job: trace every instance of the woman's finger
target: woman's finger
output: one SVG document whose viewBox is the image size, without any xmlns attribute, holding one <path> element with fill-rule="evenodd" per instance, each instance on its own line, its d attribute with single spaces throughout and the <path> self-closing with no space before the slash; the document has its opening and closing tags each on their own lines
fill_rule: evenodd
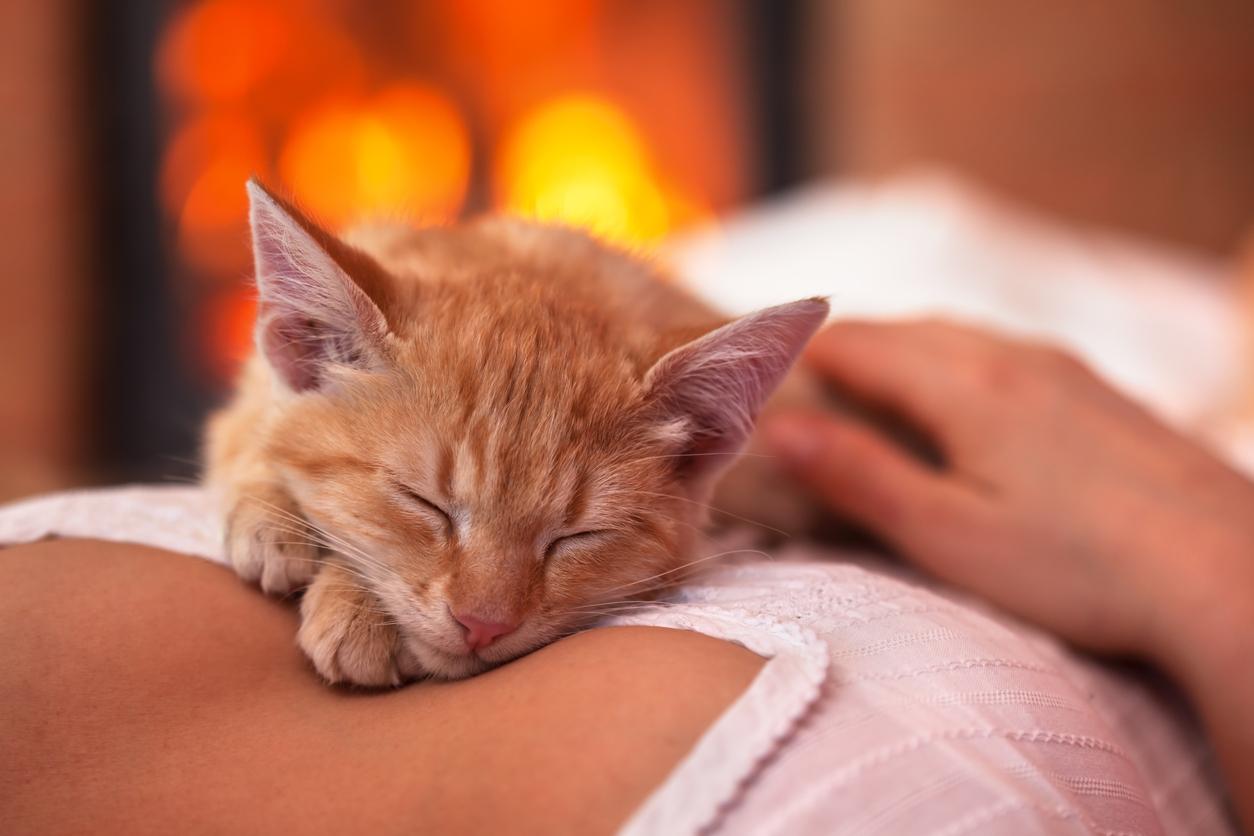
<svg viewBox="0 0 1254 836">
<path fill-rule="evenodd" d="M 804 355 L 811 367 L 853 398 L 894 413 L 944 444 L 953 437 L 955 428 L 967 421 L 968 406 L 957 402 L 955 364 L 966 363 L 963 351 L 946 349 L 946 337 L 929 323 L 880 323 L 846 321 L 836 323 L 814 337 Z"/>
<path fill-rule="evenodd" d="M 825 415 L 791 413 L 771 417 L 763 426 L 764 440 L 833 512 L 864 525 L 925 564 L 935 551 L 962 537 L 984 499 L 964 485 L 931 468 L 866 425 Z"/>
</svg>

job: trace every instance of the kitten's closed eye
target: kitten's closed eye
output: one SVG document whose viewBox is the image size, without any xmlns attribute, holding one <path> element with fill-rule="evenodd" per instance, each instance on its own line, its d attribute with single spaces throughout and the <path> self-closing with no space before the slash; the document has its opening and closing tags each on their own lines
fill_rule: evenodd
<svg viewBox="0 0 1254 836">
<path fill-rule="evenodd" d="M 545 550 L 545 558 L 548 559 L 563 551 L 595 545 L 608 537 L 612 533 L 607 529 L 600 529 L 570 533 L 556 538 L 549 543 Z"/>
<path fill-rule="evenodd" d="M 449 512 L 417 491 L 401 483 L 397 483 L 397 489 L 409 502 L 442 527 L 450 536 L 454 529 L 454 522 Z"/>
</svg>

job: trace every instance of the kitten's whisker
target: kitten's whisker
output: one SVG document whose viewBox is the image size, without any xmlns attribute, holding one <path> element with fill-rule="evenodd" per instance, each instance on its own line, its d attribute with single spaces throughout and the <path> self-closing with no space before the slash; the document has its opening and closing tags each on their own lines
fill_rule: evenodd
<svg viewBox="0 0 1254 836">
<path fill-rule="evenodd" d="M 699 564 L 731 555 L 741 553 L 758 554 L 770 558 L 768 553 L 755 549 L 733 549 L 702 557 L 661 572 L 651 576 L 606 590 L 606 592 L 618 592 L 629 590 L 633 587 L 651 582 L 688 569 Z"/>
<path fill-rule="evenodd" d="M 326 531 L 310 521 L 266 500 L 251 495 L 246 498 L 264 507 L 271 513 L 305 531 L 292 533 L 312 533 L 329 542 L 328 549 L 346 554 L 356 558 L 386 574 L 391 574 L 390 567 L 369 555 L 353 544 Z"/>
<path fill-rule="evenodd" d="M 159 479 L 160 484 L 177 485 L 184 485 L 198 487 L 203 484 L 201 479 L 187 476 L 166 474 Z"/>
<path fill-rule="evenodd" d="M 627 614 L 638 610 L 650 607 L 662 607 L 660 608 L 680 606 L 672 602 L 636 602 L 640 606 L 620 611 L 609 611 L 602 613 L 595 612 L 580 616 L 580 623 L 560 630 L 555 633 L 553 640 L 566 637 L 594 627 L 590 622 L 602 617 L 609 617 Z M 556 613 L 557 616 L 564 613 Z"/>
<path fill-rule="evenodd" d="M 660 602 L 648 600 L 602 605 L 588 605 L 552 611 L 552 615 L 559 617 L 565 616 L 584 617 L 595 617 L 620 611 L 633 610 L 650 606 L 657 606 Z"/>
<path fill-rule="evenodd" d="M 316 529 L 303 524 L 299 531 L 289 523 L 285 517 L 280 516 L 273 526 L 276 531 L 292 535 L 299 539 L 292 541 L 275 541 L 275 545 L 307 545 L 324 548 L 333 552 L 343 551 L 326 541 L 320 541 L 315 537 L 308 536 L 316 533 Z M 335 560 L 323 557 L 308 558 L 289 555 L 284 559 L 302 563 L 313 564 L 319 566 L 336 566 L 355 575 L 364 581 L 369 582 L 371 578 L 349 560 Z M 363 559 L 370 560 L 366 555 L 360 555 Z M 363 587 L 364 592 L 370 589 Z"/>
<path fill-rule="evenodd" d="M 582 618 L 595 618 L 613 615 L 618 615 L 637 611 L 651 607 L 659 606 L 658 602 L 637 602 L 634 606 L 620 605 L 602 609 L 592 609 L 563 611 L 560 615 L 570 615 Z"/>
<path fill-rule="evenodd" d="M 330 549 L 344 556 L 360 562 L 379 571 L 381 575 L 394 576 L 394 570 L 383 561 L 369 554 L 359 547 L 341 539 L 338 544 Z"/>
<path fill-rule="evenodd" d="M 714 513 L 723 515 L 754 526 L 765 529 L 786 538 L 791 537 L 790 533 L 774 527 L 762 522 L 745 517 L 714 505 L 678 495 L 637 489 L 619 492 L 625 494 L 638 494 L 682 501 L 702 507 Z"/>
<path fill-rule="evenodd" d="M 626 460 L 623 464 L 633 464 L 646 461 L 674 458 L 719 457 L 730 457 L 739 458 L 746 457 L 757 458 L 778 459 L 778 456 L 771 454 L 744 452 L 736 454 L 717 452 L 688 452 L 684 453 L 660 454 Z"/>
<path fill-rule="evenodd" d="M 294 513 L 276 504 L 255 496 L 245 496 L 244 498 L 261 506 L 271 514 L 286 522 L 290 523 L 297 529 L 304 532 L 317 534 L 324 539 L 335 542 L 340 539 L 335 537 L 304 517 Z"/>
<path fill-rule="evenodd" d="M 644 578 L 617 586 L 605 591 L 631 594 L 635 593 L 642 594 L 652 589 L 651 584 L 656 581 L 661 582 L 657 585 L 659 589 L 665 585 L 669 576 L 675 575 L 685 571 L 698 564 L 724 556 L 720 554 L 706 557 L 688 562 Z"/>
<path fill-rule="evenodd" d="M 581 604 L 574 605 L 566 610 L 592 607 L 611 606 L 621 604 L 638 604 L 643 602 L 639 597 L 633 596 L 619 599 L 612 599 Z M 653 602 L 644 602 L 648 604 Z"/>
<path fill-rule="evenodd" d="M 338 579 L 330 582 L 324 582 L 320 589 L 340 591 L 352 591 L 360 593 L 364 595 L 376 603 L 382 608 L 378 611 L 389 611 L 378 598 L 374 589 L 366 584 L 355 583 L 351 579 L 339 580 Z"/>
<path fill-rule="evenodd" d="M 294 542 L 279 543 L 290 545 L 305 545 L 314 546 L 323 550 L 342 554 L 346 550 L 341 546 L 324 538 L 320 538 L 315 530 L 305 527 L 298 529 L 293 527 L 281 518 L 278 522 L 271 522 L 271 526 L 276 531 L 297 537 L 300 541 Z M 288 559 L 301 560 L 306 558 L 289 557 Z"/>
</svg>

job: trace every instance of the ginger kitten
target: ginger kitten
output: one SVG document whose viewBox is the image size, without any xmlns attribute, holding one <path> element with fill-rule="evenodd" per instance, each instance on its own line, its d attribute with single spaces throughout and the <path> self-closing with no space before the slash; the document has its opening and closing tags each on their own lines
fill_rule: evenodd
<svg viewBox="0 0 1254 836">
<path fill-rule="evenodd" d="M 326 680 L 382 687 L 425 676 L 459 679 L 515 658 L 577 628 L 606 603 L 637 598 L 676 580 L 690 557 L 715 482 L 744 446 L 760 408 L 829 311 L 825 301 L 810 298 L 729 321 L 659 277 L 649 266 L 572 231 L 496 217 L 440 230 L 378 227 L 335 238 L 255 182 L 248 183 L 259 302 L 255 346 L 232 403 L 212 418 L 208 429 L 206 481 L 223 505 L 228 556 L 240 575 L 279 595 L 304 588 L 298 642 Z"/>
</svg>

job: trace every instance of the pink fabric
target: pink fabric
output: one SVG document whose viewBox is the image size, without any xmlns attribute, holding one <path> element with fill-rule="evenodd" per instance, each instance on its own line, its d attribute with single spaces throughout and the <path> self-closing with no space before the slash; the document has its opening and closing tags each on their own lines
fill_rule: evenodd
<svg viewBox="0 0 1254 836">
<path fill-rule="evenodd" d="M 769 658 L 761 674 L 623 828 L 629 834 L 1026 834 L 1231 834 L 1208 749 L 1188 715 L 1166 688 L 1140 672 L 1113 668 L 1072 653 L 1054 640 L 954 594 L 929 590 L 921 580 L 863 555 L 796 548 L 773 556 L 720 565 L 653 607 L 605 622 L 689 629 L 740 643 Z M 219 534 L 204 495 L 190 488 L 130 488 L 47 497 L 0 509 L 0 544 L 56 536 L 92 537 L 155 545 L 221 562 Z"/>
<path fill-rule="evenodd" d="M 796 548 L 776 559 L 717 569 L 674 597 L 678 604 L 620 622 L 684 625 L 690 605 L 706 618 L 719 610 L 763 633 L 801 625 L 824 647 L 827 666 L 823 682 L 790 734 L 770 748 L 707 827 L 723 833 L 942 834 L 989 833 L 1232 834 L 1205 742 L 1170 690 L 1141 672 L 1111 668 L 1071 652 L 1052 639 L 955 595 L 934 592 L 872 560 L 834 562 L 852 557 Z M 650 804 L 665 796 L 686 797 L 721 768 L 724 756 L 681 766 Z M 636 833 L 683 832 L 652 816 L 647 804 L 633 823 Z M 759 718 L 748 715 L 709 734 L 744 735 Z M 738 632 L 694 626 L 703 632 L 735 638 Z"/>
</svg>

